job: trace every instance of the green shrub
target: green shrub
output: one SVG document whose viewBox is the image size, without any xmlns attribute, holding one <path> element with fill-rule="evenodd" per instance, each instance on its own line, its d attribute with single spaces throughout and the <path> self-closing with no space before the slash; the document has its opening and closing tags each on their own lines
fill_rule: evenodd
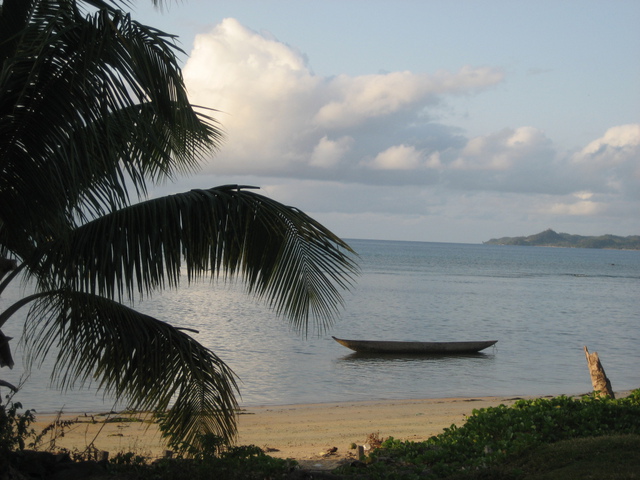
<svg viewBox="0 0 640 480">
<path fill-rule="evenodd" d="M 171 444 L 178 452 L 176 458 L 163 458 L 148 465 L 142 458 L 131 453 L 120 454 L 110 461 L 110 469 L 112 473 L 127 476 L 134 476 L 139 479 L 149 479 L 170 478 L 174 480 L 209 480 L 213 478 L 222 478 L 226 480 L 239 480 L 264 479 L 281 477 L 292 469 L 296 463 L 292 461 L 275 458 L 268 456 L 258 447 L 253 445 L 245 446 L 233 446 L 226 443 L 223 438 L 214 434 L 204 434 L 196 438 L 195 445 L 183 443 Z"/>
<path fill-rule="evenodd" d="M 201 452 L 188 458 L 182 456 L 174 459 L 161 459 L 149 465 L 135 461 L 135 457 L 123 455 L 111 462 L 110 468 L 113 474 L 132 475 L 140 479 L 149 479 L 170 478 L 174 480 L 209 480 L 213 478 L 219 478 L 227 480 L 258 480 L 282 477 L 286 474 L 297 464 L 293 461 L 281 459 L 268 456 L 259 447 L 251 446 L 232 446 L 220 450 L 216 445 L 215 456 L 211 450 L 207 453 Z"/>
<path fill-rule="evenodd" d="M 8 399 L 6 404 L 0 404 L 0 454 L 5 455 L 10 451 L 21 450 L 25 449 L 25 441 L 36 432 L 29 426 L 35 419 L 32 410 L 26 410 L 22 415 L 17 411 L 22 409 L 22 404 L 18 402 L 13 402 Z"/>
<path fill-rule="evenodd" d="M 498 464 L 541 445 L 567 439 L 619 434 L 640 434 L 640 390 L 635 390 L 627 397 L 616 400 L 586 396 L 578 400 L 564 396 L 548 399 L 520 400 L 510 407 L 503 405 L 473 411 L 461 428 L 454 425 L 446 429 L 442 433 L 423 442 L 400 441 L 390 438 L 383 442 L 381 448 L 372 452 L 367 460 L 369 464 L 367 475 L 371 478 L 414 478 L 415 476 L 437 478 L 446 476 L 464 469 L 476 469 Z M 349 468 L 342 468 L 339 473 L 350 474 Z"/>
</svg>

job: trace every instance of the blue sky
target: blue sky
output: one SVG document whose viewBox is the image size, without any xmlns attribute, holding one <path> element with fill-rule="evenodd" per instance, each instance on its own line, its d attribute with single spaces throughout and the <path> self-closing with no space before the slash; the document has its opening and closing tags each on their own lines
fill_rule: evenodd
<svg viewBox="0 0 640 480">
<path fill-rule="evenodd" d="M 133 18 L 179 36 L 186 84 L 193 102 L 222 110 L 217 116 L 228 136 L 223 147 L 197 174 L 155 189 L 154 196 L 229 183 L 257 184 L 265 195 L 305 210 L 342 237 L 476 243 L 495 237 L 533 234 L 547 228 L 584 235 L 640 233 L 640 1 L 436 1 L 424 0 L 222 1 L 186 0 L 155 11 L 148 1 L 134 3 Z"/>
</svg>

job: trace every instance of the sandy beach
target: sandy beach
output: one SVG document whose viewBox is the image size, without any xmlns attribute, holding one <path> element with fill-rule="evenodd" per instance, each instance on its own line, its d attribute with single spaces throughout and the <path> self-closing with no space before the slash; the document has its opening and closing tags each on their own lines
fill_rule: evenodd
<svg viewBox="0 0 640 480">
<path fill-rule="evenodd" d="M 366 445 L 371 434 L 381 439 L 391 437 L 404 440 L 424 440 L 441 432 L 452 424 L 461 426 L 474 409 L 504 404 L 511 405 L 520 397 L 483 397 L 479 398 L 462 398 L 374 401 L 251 407 L 243 408 L 239 417 L 237 445 L 257 445 L 274 457 L 295 459 L 306 468 L 332 468 L 341 462 L 348 461 L 357 457 L 353 445 Z M 99 450 L 108 452 L 111 457 L 120 452 L 132 452 L 151 458 L 161 457 L 166 449 L 155 423 L 119 420 L 117 414 L 62 414 L 61 420 L 70 422 L 60 435 L 52 432 L 44 437 L 46 448 L 48 439 L 55 438 L 55 447 L 81 451 L 92 444 Z M 56 415 L 37 415 L 35 429 L 39 433 L 55 419 Z"/>
</svg>

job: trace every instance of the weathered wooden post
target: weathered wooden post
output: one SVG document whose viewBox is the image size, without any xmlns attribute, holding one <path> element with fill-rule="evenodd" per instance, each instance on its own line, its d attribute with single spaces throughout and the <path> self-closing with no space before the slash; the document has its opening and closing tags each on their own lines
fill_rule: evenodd
<svg viewBox="0 0 640 480">
<path fill-rule="evenodd" d="M 593 389 L 596 396 L 607 396 L 615 400 L 615 396 L 610 382 L 606 375 L 598 356 L 597 352 L 590 353 L 585 345 L 584 349 L 590 372 Z"/>
</svg>

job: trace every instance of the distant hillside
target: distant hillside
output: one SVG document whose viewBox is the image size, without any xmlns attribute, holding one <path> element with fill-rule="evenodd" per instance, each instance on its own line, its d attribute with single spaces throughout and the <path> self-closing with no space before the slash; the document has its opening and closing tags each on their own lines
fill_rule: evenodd
<svg viewBox="0 0 640 480">
<path fill-rule="evenodd" d="M 483 243 L 487 244 L 502 245 L 512 245 L 535 246 L 588 248 L 613 249 L 625 249 L 640 250 L 640 235 L 637 235 L 624 237 L 606 234 L 601 236 L 587 236 L 573 235 L 565 233 L 558 233 L 550 229 L 540 233 L 524 237 L 507 237 L 492 239 Z"/>
</svg>

